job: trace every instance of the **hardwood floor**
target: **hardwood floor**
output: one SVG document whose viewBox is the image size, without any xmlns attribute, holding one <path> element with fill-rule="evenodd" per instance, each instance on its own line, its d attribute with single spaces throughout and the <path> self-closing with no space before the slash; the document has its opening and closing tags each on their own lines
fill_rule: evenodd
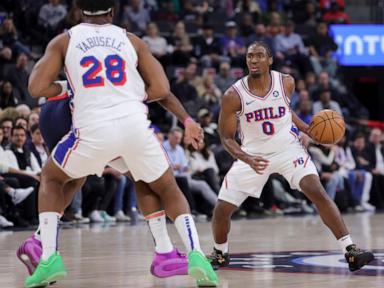
<svg viewBox="0 0 384 288">
<path fill-rule="evenodd" d="M 336 242 L 317 216 L 297 217 L 283 217 L 253 220 L 242 220 L 233 222 L 230 238 L 231 264 L 229 268 L 218 272 L 221 280 L 220 287 L 237 287 L 241 288 L 254 287 L 331 288 L 384 287 L 384 214 L 355 214 L 344 216 L 354 240 L 360 247 L 374 249 L 377 259 L 366 268 L 357 273 L 348 272 Z M 165 279 L 157 279 L 149 273 L 153 250 L 153 242 L 145 223 L 136 226 L 122 225 L 104 226 L 100 225 L 92 226 L 87 225 L 70 229 L 62 229 L 60 235 L 60 249 L 69 274 L 67 278 L 54 286 L 58 288 L 141 287 L 173 287 L 178 288 L 195 287 L 195 282 L 187 276 L 181 276 Z M 21 287 L 27 271 L 15 256 L 15 251 L 18 246 L 32 232 L 16 232 L 0 231 L 0 287 Z M 212 238 L 209 223 L 198 224 L 202 247 L 206 253 L 210 253 L 212 246 Z M 181 242 L 173 226 L 169 224 L 169 231 L 176 246 L 181 247 Z"/>
</svg>

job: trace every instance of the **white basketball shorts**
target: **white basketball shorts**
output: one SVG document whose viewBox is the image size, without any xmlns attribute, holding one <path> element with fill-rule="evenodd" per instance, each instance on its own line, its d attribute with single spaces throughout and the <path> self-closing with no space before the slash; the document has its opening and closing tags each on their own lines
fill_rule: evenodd
<svg viewBox="0 0 384 288">
<path fill-rule="evenodd" d="M 271 174 L 277 173 L 283 175 L 293 189 L 301 190 L 299 185 L 302 178 L 305 176 L 313 174 L 318 175 L 317 170 L 305 148 L 301 146 L 300 142 L 296 142 L 286 147 L 284 151 L 268 155 L 259 155 L 269 160 L 269 165 L 263 173 L 262 175 L 258 174 L 247 164 L 239 160 L 236 161 L 226 175 L 222 184 L 219 194 L 219 199 L 230 203 L 236 206 L 240 206 L 245 201 L 248 196 L 259 198 L 266 182 Z"/>
<path fill-rule="evenodd" d="M 161 144 L 153 133 L 153 129 L 149 128 L 150 122 L 147 118 L 147 114 L 137 114 L 107 122 L 93 126 L 91 125 L 81 129 L 72 129 L 57 145 L 52 153 L 54 162 L 71 178 L 79 178 L 94 174 L 101 176 L 104 169 L 107 165 L 123 173 L 130 171 L 135 181 L 141 180 L 148 183 L 155 181 L 168 169 L 169 165 L 168 159 L 164 150 Z"/>
</svg>

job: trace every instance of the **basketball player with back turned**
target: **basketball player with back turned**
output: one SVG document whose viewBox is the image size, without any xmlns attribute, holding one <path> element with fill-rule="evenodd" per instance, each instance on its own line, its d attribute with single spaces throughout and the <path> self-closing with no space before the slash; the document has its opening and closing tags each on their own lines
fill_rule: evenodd
<svg viewBox="0 0 384 288">
<path fill-rule="evenodd" d="M 233 213 L 243 202 L 248 196 L 259 197 L 265 184 L 272 173 L 278 173 L 285 177 L 292 188 L 300 190 L 315 204 L 322 219 L 338 241 L 351 271 L 355 271 L 375 258 L 373 254 L 359 249 L 354 245 L 338 209 L 334 203 L 328 196 L 321 184 L 317 171 L 310 157 L 300 143 L 297 128 L 304 133 L 308 133 L 308 125 L 301 121 L 290 108 L 290 98 L 295 88 L 294 79 L 290 76 L 269 69 L 273 61 L 270 48 L 264 42 L 256 42 L 247 47 L 246 60 L 249 74 L 235 83 L 223 96 L 219 121 L 219 129 L 222 143 L 228 152 L 237 159 L 225 177 L 219 195 L 219 200 L 215 207 L 212 225 L 215 244 L 213 253 L 210 257 L 213 267 L 225 266 L 229 263 L 228 244 L 228 234 L 230 230 L 230 220 Z M 239 122 L 241 146 L 234 140 Z"/>
<path fill-rule="evenodd" d="M 49 98 L 61 94 L 63 87 L 54 81 L 64 66 L 73 94 L 72 130 L 56 146 L 43 169 L 39 194 L 39 213 L 42 254 L 40 262 L 32 276 L 27 277 L 24 287 L 43 287 L 62 278 L 67 274 L 57 247 L 58 231 L 58 220 L 66 205 L 64 187 L 71 181 L 93 174 L 101 175 L 106 164 L 122 173 L 130 171 L 134 180 L 148 183 L 149 187 L 160 199 L 167 215 L 173 220 L 188 252 L 188 273 L 196 279 L 199 286 L 218 286 L 218 278 L 201 250 L 196 228 L 185 198 L 177 185 L 166 157 L 150 126 L 150 122 L 147 118 L 147 108 L 143 101 L 156 101 L 165 99 L 170 96 L 169 83 L 161 66 L 155 59 L 144 42 L 139 38 L 112 24 L 114 12 L 114 0 L 77 0 L 77 4 L 84 16 L 84 23 L 74 26 L 67 32 L 59 35 L 49 43 L 43 57 L 35 66 L 30 77 L 29 90 L 32 96 Z M 105 259 L 106 263 L 114 259 Z"/>
</svg>

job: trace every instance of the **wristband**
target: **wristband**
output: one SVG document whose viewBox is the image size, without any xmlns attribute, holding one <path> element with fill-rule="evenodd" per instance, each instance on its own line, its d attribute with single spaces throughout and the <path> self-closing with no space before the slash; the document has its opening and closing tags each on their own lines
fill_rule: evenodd
<svg viewBox="0 0 384 288">
<path fill-rule="evenodd" d="M 62 80 L 64 81 L 54 81 L 55 84 L 59 84 L 61 87 L 61 92 L 58 94 L 61 95 L 67 92 L 68 90 L 68 84 L 66 80 Z"/>
<path fill-rule="evenodd" d="M 194 122 L 195 122 L 193 118 L 189 117 L 188 117 L 184 120 L 183 124 L 185 128 L 189 123 Z"/>
</svg>

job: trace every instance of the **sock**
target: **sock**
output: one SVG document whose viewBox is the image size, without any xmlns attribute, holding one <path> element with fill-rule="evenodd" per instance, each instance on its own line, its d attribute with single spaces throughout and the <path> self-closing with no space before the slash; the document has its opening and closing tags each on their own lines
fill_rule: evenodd
<svg viewBox="0 0 384 288">
<path fill-rule="evenodd" d="M 166 225 L 166 217 L 165 212 L 164 210 L 158 211 L 144 217 L 147 221 L 149 228 L 154 240 L 155 244 L 155 251 L 158 253 L 167 253 L 173 251 L 174 248 L 169 237 Z"/>
<path fill-rule="evenodd" d="M 44 212 L 39 214 L 40 229 L 40 233 L 43 251 L 42 258 L 45 262 L 52 255 L 57 251 L 58 241 L 58 222 L 61 216 L 59 213 L 53 212 Z"/>
<path fill-rule="evenodd" d="M 353 242 L 349 234 L 344 236 L 339 239 L 338 240 L 341 250 L 342 249 L 344 255 L 347 251 L 346 248 L 350 245 L 354 244 L 353 243 Z"/>
<path fill-rule="evenodd" d="M 39 241 L 41 242 L 41 241 L 40 226 L 40 224 L 34 234 L 34 238 Z"/>
<path fill-rule="evenodd" d="M 195 223 L 191 214 L 180 214 L 175 220 L 175 225 L 180 236 L 188 252 L 195 250 L 200 252 L 203 253 L 200 247 L 199 239 L 196 228 Z"/>
<path fill-rule="evenodd" d="M 214 248 L 221 251 L 221 252 L 225 254 L 226 253 L 228 253 L 228 242 L 227 242 L 220 244 L 219 244 L 215 242 L 214 244 Z"/>
</svg>

